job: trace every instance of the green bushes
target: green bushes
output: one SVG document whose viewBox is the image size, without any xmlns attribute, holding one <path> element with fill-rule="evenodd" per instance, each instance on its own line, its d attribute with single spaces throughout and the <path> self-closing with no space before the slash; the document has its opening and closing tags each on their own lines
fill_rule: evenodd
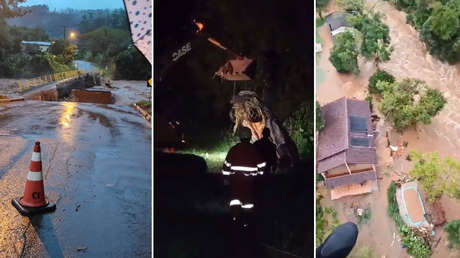
<svg viewBox="0 0 460 258">
<path fill-rule="evenodd" d="M 415 234 L 414 231 L 405 224 L 399 213 L 399 208 L 396 199 L 396 186 L 394 182 L 392 182 L 389 187 L 387 191 L 388 205 L 388 212 L 389 216 L 393 218 L 400 233 L 401 239 L 403 244 L 407 246 L 407 250 L 408 254 L 415 256 L 417 258 L 427 258 L 431 256 L 431 249 L 429 244 Z"/>
<path fill-rule="evenodd" d="M 320 27 L 324 22 L 324 18 L 323 20 L 322 13 L 323 9 L 327 6 L 330 0 L 316 0 L 316 5 L 317 13 L 319 14 L 320 20 L 317 19 L 316 21 L 317 25 L 315 26 Z"/>
<path fill-rule="evenodd" d="M 71 68 L 70 66 L 63 63 L 62 62 L 62 58 L 58 57 L 60 56 L 49 55 L 51 54 L 47 54 L 43 57 L 45 57 L 52 71 L 58 73 L 67 71 L 71 70 Z"/>
<path fill-rule="evenodd" d="M 320 201 L 317 197 L 316 204 L 316 246 L 319 246 L 335 228 L 339 226 L 339 222 L 337 212 L 334 208 L 330 207 L 323 208 L 320 203 Z"/>
<path fill-rule="evenodd" d="M 414 162 L 414 167 L 410 172 L 410 176 L 418 180 L 421 184 L 422 188 L 427 194 L 430 201 L 433 201 L 445 193 L 452 198 L 460 198 L 460 162 L 448 157 L 442 160 L 436 152 L 423 154 L 412 150 L 410 157 Z"/>
<path fill-rule="evenodd" d="M 151 65 L 143 55 L 132 45 L 130 36 L 128 31 L 119 29 L 115 29 L 107 27 L 102 27 L 93 31 L 80 35 L 79 44 L 81 54 L 79 54 L 80 57 L 96 64 L 100 67 L 104 69 L 104 72 L 115 79 L 140 80 L 148 80 L 151 76 Z"/>
<path fill-rule="evenodd" d="M 356 40 L 354 36 L 349 30 L 336 36 L 336 41 L 334 42 L 334 46 L 331 52 L 329 59 L 339 73 L 349 73 L 351 72 L 355 74 L 359 74 L 359 70 L 357 58 L 359 53 L 358 50 Z"/>
<path fill-rule="evenodd" d="M 151 66 L 147 59 L 134 47 L 132 47 L 124 51 L 119 54 L 115 61 L 116 68 L 115 75 L 115 79 L 138 80 L 145 80 L 149 79 L 152 75 L 151 74 Z"/>
<path fill-rule="evenodd" d="M 2 20 L 0 20 L 0 38 L 2 39 L 0 42 L 0 77 L 13 78 L 28 78 L 47 73 L 61 71 L 64 69 L 55 69 L 58 67 L 66 66 L 66 62 L 60 59 L 50 60 L 50 57 L 46 53 L 42 53 L 37 46 L 24 46 L 24 52 L 20 43 L 23 40 L 48 41 L 49 39 L 45 32 L 41 29 L 30 29 L 22 27 L 13 26 L 9 26 Z M 67 57 L 72 58 L 72 52 L 67 53 Z M 71 69 L 68 66 L 66 70 Z"/>
<path fill-rule="evenodd" d="M 293 141 L 295 142 L 301 158 L 309 158 L 313 157 L 314 141 L 314 137 L 313 110 L 313 104 L 308 102 L 303 102 L 297 110 L 292 113 L 283 123 Z"/>
<path fill-rule="evenodd" d="M 373 59 L 378 67 L 379 62 L 389 61 L 391 53 L 393 49 L 390 45 L 389 27 L 381 21 L 381 13 L 367 12 L 369 13 L 362 13 L 350 15 L 347 18 L 347 22 L 357 30 L 359 31 L 362 38 L 360 41 L 360 54 L 369 60 Z"/>
<path fill-rule="evenodd" d="M 455 220 L 450 222 L 444 227 L 444 231 L 448 234 L 448 238 L 449 244 L 448 243 L 449 248 L 454 248 L 452 247 L 459 248 L 460 246 L 460 220 Z"/>
<path fill-rule="evenodd" d="M 337 0 L 337 3 L 345 10 L 349 12 L 356 12 L 361 13 L 364 9 L 364 0 Z"/>
<path fill-rule="evenodd" d="M 379 69 L 370 77 L 368 87 L 370 93 L 375 94 L 381 94 L 383 91 L 383 89 L 379 88 L 377 88 L 377 83 L 381 81 L 389 83 L 393 83 L 395 80 L 394 76 L 382 70 Z"/>
<path fill-rule="evenodd" d="M 362 13 L 362 1 L 358 0 L 343 0 L 345 7 L 354 10 L 353 15 L 346 16 L 347 21 L 355 30 L 353 32 L 347 31 L 338 35 L 334 43 L 334 47 L 331 53 L 330 60 L 338 72 L 352 72 L 358 75 L 359 69 L 357 59 L 359 53 L 367 59 L 373 59 L 378 67 L 379 62 L 389 61 L 392 50 L 390 44 L 389 27 L 381 21 L 381 14 L 372 12 L 366 13 Z"/>
<path fill-rule="evenodd" d="M 318 132 L 322 130 L 325 126 L 325 121 L 321 116 L 321 107 L 318 101 L 316 101 L 316 129 Z"/>
<path fill-rule="evenodd" d="M 370 78 L 368 88 L 370 93 L 379 95 L 383 98 L 380 107 L 381 111 L 387 118 L 393 122 L 393 126 L 400 132 L 404 129 L 419 122 L 427 124 L 431 123 L 431 118 L 435 116 L 444 106 L 446 102 L 440 91 L 428 88 L 426 84 L 422 81 L 406 79 L 400 82 L 395 82 L 395 78 L 390 74 L 381 70 L 377 70 Z"/>
</svg>

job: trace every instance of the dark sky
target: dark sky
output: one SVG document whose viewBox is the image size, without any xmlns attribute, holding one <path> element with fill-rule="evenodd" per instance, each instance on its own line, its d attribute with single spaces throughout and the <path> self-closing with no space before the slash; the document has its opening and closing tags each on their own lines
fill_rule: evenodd
<svg viewBox="0 0 460 258">
<path fill-rule="evenodd" d="M 54 10 L 55 9 L 60 10 L 69 8 L 76 9 L 109 9 L 124 8 L 123 0 L 57 0 L 28 0 L 20 6 L 40 5 L 44 4 L 49 6 L 50 10 Z"/>
</svg>

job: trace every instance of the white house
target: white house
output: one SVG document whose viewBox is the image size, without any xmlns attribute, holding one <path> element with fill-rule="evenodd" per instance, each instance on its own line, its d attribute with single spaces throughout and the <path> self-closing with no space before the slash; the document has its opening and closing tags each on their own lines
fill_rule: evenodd
<svg viewBox="0 0 460 258">
<path fill-rule="evenodd" d="M 24 50 L 27 48 L 35 48 L 42 52 L 46 52 L 52 44 L 51 42 L 37 41 L 23 41 L 25 40 L 21 41 L 22 49 Z"/>
</svg>

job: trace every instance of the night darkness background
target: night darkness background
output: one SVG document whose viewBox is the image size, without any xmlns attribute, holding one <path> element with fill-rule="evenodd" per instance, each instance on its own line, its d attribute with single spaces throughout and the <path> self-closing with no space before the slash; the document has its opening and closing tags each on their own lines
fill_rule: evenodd
<svg viewBox="0 0 460 258">
<path fill-rule="evenodd" d="M 249 1 L 237 0 L 204 0 L 186 1 L 156 0 L 154 4 L 154 105 L 154 116 L 181 121 L 189 147 L 208 147 L 230 131 L 233 125 L 229 118 L 230 103 L 233 93 L 233 82 L 224 81 L 212 76 L 229 57 L 227 53 L 204 40 L 192 41 L 192 50 L 162 74 L 160 83 L 159 76 L 165 58 L 169 58 L 173 50 L 193 39 L 196 28 L 192 22 L 193 19 L 204 23 L 204 33 L 208 34 L 236 53 L 257 60 L 257 67 L 253 80 L 236 84 L 237 90 L 248 89 L 256 91 L 263 101 L 281 121 L 296 120 L 309 133 L 305 137 L 308 141 L 308 151 L 301 152 L 301 163 L 288 173 L 266 178 L 258 184 L 258 219 L 256 225 L 257 233 L 253 243 L 261 249 L 258 257 L 296 257 L 274 250 L 276 249 L 302 257 L 313 257 L 313 211 L 313 174 L 313 112 L 314 100 L 313 63 L 314 47 L 313 2 L 305 1 L 256 0 Z M 207 173 L 206 163 L 192 155 L 155 153 L 154 162 L 154 231 L 154 257 L 231 257 L 233 247 L 228 242 L 230 230 L 226 224 L 229 219 L 225 204 L 227 196 L 215 174 Z M 156 124 L 154 131 L 156 143 L 158 138 Z M 298 116 L 300 107 L 307 111 Z"/>
<path fill-rule="evenodd" d="M 183 1 L 161 1 L 155 1 L 154 33 L 155 41 L 154 49 L 155 61 L 159 62 L 163 55 L 169 56 L 171 50 L 180 46 L 191 38 L 196 28 L 192 23 L 193 18 L 205 24 L 204 31 L 235 52 L 263 62 L 257 74 L 267 81 L 268 86 L 264 97 L 267 103 L 282 121 L 301 103 L 313 99 L 313 5 L 304 1 L 256 0 L 251 1 L 207 0 Z M 220 81 L 212 76 L 226 60 L 227 56 L 225 52 L 203 40 L 194 45 L 191 52 L 165 73 L 161 87 L 155 87 L 155 107 L 159 112 L 165 106 L 179 109 L 182 117 L 191 120 L 203 120 L 221 118 L 223 114 L 228 117 L 229 100 L 232 95 L 233 82 Z M 262 88 L 263 80 L 254 80 L 240 85 L 241 88 Z M 175 96 L 174 105 L 160 93 L 166 88 L 171 90 Z M 158 68 L 154 65 L 154 72 Z"/>
</svg>

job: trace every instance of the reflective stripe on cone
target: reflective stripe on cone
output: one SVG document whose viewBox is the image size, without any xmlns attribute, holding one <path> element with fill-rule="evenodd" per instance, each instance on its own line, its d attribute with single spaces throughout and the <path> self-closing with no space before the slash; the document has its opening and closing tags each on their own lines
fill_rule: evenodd
<svg viewBox="0 0 460 258">
<path fill-rule="evenodd" d="M 35 172 L 29 171 L 27 176 L 27 180 L 32 181 L 42 181 L 43 179 L 42 177 L 42 173 L 40 172 Z"/>
<path fill-rule="evenodd" d="M 34 152 L 33 151 L 31 160 L 36 162 L 40 162 L 39 161 L 41 162 L 41 155 L 39 152 Z"/>
</svg>

